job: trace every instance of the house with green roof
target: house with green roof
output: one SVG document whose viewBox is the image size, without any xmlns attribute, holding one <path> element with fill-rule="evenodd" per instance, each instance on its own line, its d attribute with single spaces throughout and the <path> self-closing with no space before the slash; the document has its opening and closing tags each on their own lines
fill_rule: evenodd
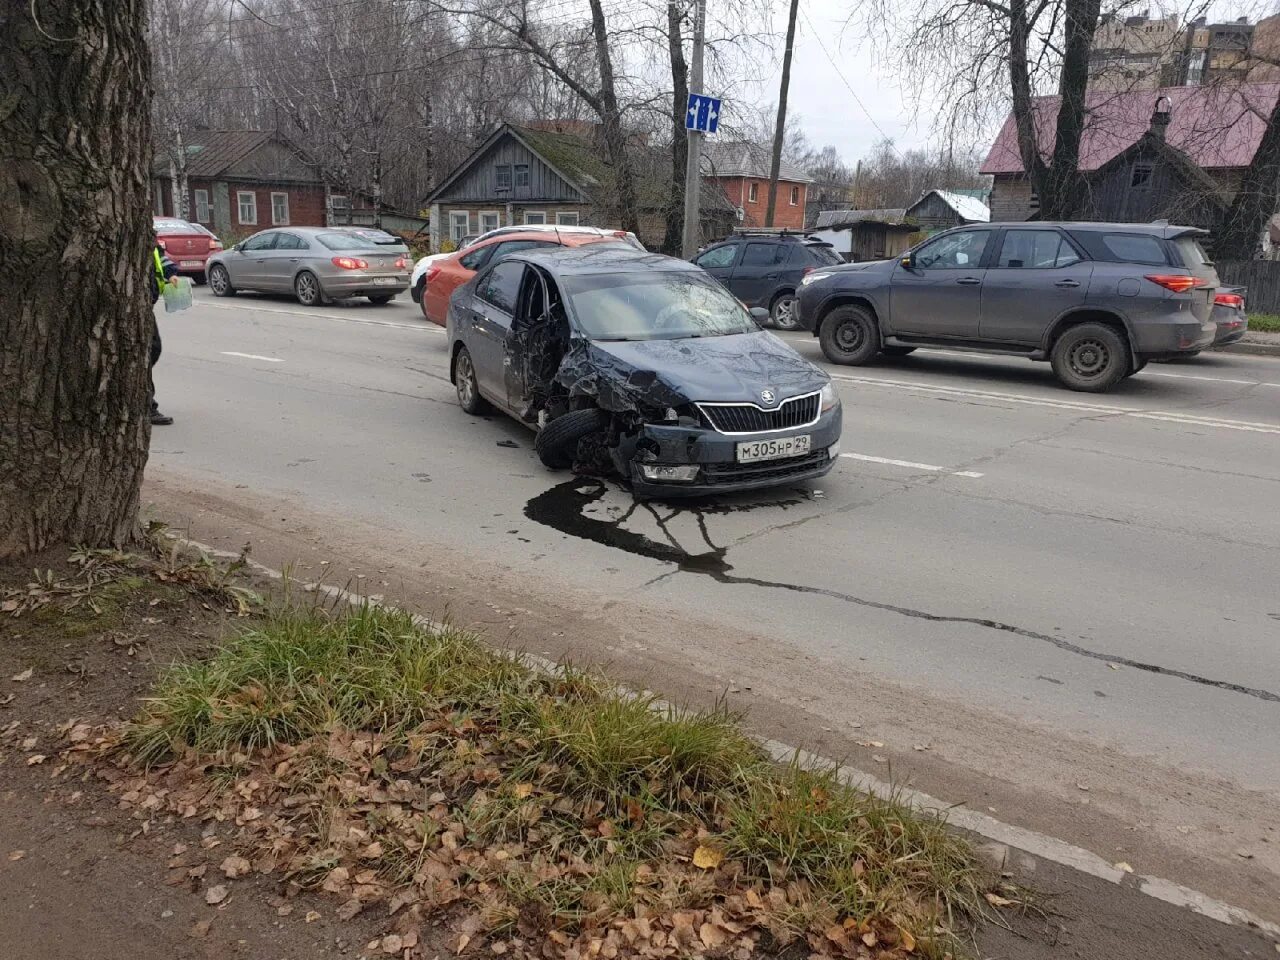
<svg viewBox="0 0 1280 960">
<path fill-rule="evenodd" d="M 544 224 L 612 226 L 595 220 L 603 214 L 611 188 L 611 171 L 589 139 L 579 134 L 505 123 L 491 134 L 474 152 L 445 177 L 425 199 L 430 209 L 431 243 L 436 250 L 446 239 L 456 245 L 464 238 L 502 226 Z"/>
</svg>

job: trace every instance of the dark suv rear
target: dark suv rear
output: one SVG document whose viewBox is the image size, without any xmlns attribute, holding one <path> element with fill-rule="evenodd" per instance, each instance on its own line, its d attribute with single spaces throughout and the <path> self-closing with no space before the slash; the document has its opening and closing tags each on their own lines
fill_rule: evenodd
<svg viewBox="0 0 1280 960">
<path fill-rule="evenodd" d="M 825 355 L 835 363 L 862 364 L 881 353 L 898 357 L 923 346 L 1013 355 L 1050 361 L 1059 380 L 1072 389 L 1099 393 L 1142 368 L 1149 360 L 1191 355 L 1213 343 L 1216 327 L 1211 316 L 1219 279 L 1198 240 L 1206 231 L 1164 224 L 1078 223 L 1007 223 L 963 227 L 931 237 L 899 259 L 846 265 L 812 272 L 802 279 L 797 312 L 801 325 L 819 337 Z"/>
<path fill-rule="evenodd" d="M 829 243 L 803 234 L 781 232 L 737 235 L 711 245 L 699 253 L 693 261 L 726 286 L 746 306 L 768 308 L 772 324 L 781 329 L 796 329 L 798 325 L 794 316 L 795 297 L 802 278 L 815 269 L 842 264 L 842 260 Z"/>
</svg>

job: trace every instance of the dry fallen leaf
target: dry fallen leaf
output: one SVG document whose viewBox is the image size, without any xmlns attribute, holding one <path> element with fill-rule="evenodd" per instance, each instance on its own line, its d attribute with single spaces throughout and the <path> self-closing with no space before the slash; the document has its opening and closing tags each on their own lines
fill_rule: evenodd
<svg viewBox="0 0 1280 960">
<path fill-rule="evenodd" d="M 1133 873 L 1134 871 L 1133 867 L 1126 862 L 1121 861 L 1114 864 L 1114 867 L 1119 870 L 1126 873 Z"/>
<path fill-rule="evenodd" d="M 201 939 L 207 936 L 213 921 L 210 919 L 205 919 L 194 924 L 190 932 L 190 936 L 194 938 Z"/>
<path fill-rule="evenodd" d="M 307 913 L 304 919 L 306 923 L 313 923 L 321 918 L 319 913 L 313 910 Z"/>
<path fill-rule="evenodd" d="M 15 862 L 22 859 L 25 855 L 25 850 L 14 850 L 8 854 L 8 860 L 11 862 Z"/>
<path fill-rule="evenodd" d="M 883 742 L 875 740 L 859 740 L 861 741 L 856 741 L 857 745 L 869 749 L 876 749 L 883 748 L 885 744 Z"/>
<path fill-rule="evenodd" d="M 514 788 L 514 795 L 519 799 L 524 799 L 529 797 L 533 791 L 533 783 L 519 783 Z"/>
<path fill-rule="evenodd" d="M 723 945 L 729 938 L 728 931 L 716 924 L 705 921 L 700 927 L 699 936 L 704 946 L 711 950 Z"/>
<path fill-rule="evenodd" d="M 1236 851 L 1237 856 L 1243 859 L 1253 859 L 1254 855 L 1252 852 L 1242 849 Z"/>
<path fill-rule="evenodd" d="M 988 903 L 996 907 L 1005 907 L 1014 905 L 1014 901 L 992 892 L 988 892 L 983 895 Z"/>
<path fill-rule="evenodd" d="M 916 946 L 916 941 L 914 936 L 910 931 L 900 928 L 900 935 L 901 945 L 904 951 L 908 953 L 913 952 Z"/>
<path fill-rule="evenodd" d="M 11 677 L 11 680 L 15 682 L 24 682 L 32 678 L 35 669 L 29 667 L 25 670 Z"/>
<path fill-rule="evenodd" d="M 696 849 L 693 856 L 693 862 L 696 867 L 706 870 L 715 869 L 723 862 L 724 854 L 714 848 L 703 845 L 699 845 Z"/>
<path fill-rule="evenodd" d="M 26 765 L 30 766 L 37 765 L 44 763 L 47 758 L 44 754 L 35 754 L 27 758 Z"/>
<path fill-rule="evenodd" d="M 384 953 L 391 955 L 398 954 L 402 948 L 402 940 L 400 936 L 395 934 L 388 934 L 381 940 L 381 948 Z"/>
<path fill-rule="evenodd" d="M 251 867 L 250 861 L 243 857 L 236 855 L 228 857 L 221 863 L 220 868 L 226 877 L 233 878 L 245 875 L 250 871 Z"/>
<path fill-rule="evenodd" d="M 219 904 L 225 900 L 228 894 L 228 888 L 224 885 L 215 885 L 207 890 L 205 896 L 206 903 L 213 905 Z"/>
<path fill-rule="evenodd" d="M 886 763 L 888 762 L 887 758 L 881 755 L 877 754 L 873 754 L 872 757 L 873 761 L 877 763 Z"/>
</svg>

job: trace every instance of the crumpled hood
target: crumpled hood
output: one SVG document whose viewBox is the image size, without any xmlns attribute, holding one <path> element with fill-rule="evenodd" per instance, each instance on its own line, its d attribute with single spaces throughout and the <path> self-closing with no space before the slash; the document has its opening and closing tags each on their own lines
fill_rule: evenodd
<svg viewBox="0 0 1280 960">
<path fill-rule="evenodd" d="M 757 332 L 728 336 L 671 340 L 575 342 L 556 379 L 573 392 L 596 396 L 605 410 L 631 409 L 640 406 L 673 406 L 685 402 L 761 402 L 761 391 L 772 390 L 778 401 L 821 388 L 829 379 L 825 373 L 769 332 Z"/>
</svg>

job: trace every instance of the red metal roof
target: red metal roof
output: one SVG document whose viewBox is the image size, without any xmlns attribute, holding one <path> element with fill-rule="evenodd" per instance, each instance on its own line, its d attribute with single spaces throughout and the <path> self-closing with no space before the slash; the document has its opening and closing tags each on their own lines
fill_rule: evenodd
<svg viewBox="0 0 1280 960">
<path fill-rule="evenodd" d="M 1170 98 L 1171 118 L 1166 141 L 1184 152 L 1203 169 L 1241 167 L 1249 165 L 1264 133 L 1268 118 L 1280 93 L 1280 83 L 1255 83 L 1229 86 L 1168 87 L 1157 90 L 1089 94 L 1087 101 L 1086 123 L 1080 151 L 1080 170 L 1094 171 L 1136 142 L 1149 128 L 1157 97 Z M 1023 167 L 1018 149 L 1015 121 L 1010 113 L 980 170 L 985 174 L 1022 173 Z M 1035 100 L 1036 127 L 1042 154 L 1047 160 L 1052 152 L 1059 97 L 1042 97 Z"/>
</svg>

